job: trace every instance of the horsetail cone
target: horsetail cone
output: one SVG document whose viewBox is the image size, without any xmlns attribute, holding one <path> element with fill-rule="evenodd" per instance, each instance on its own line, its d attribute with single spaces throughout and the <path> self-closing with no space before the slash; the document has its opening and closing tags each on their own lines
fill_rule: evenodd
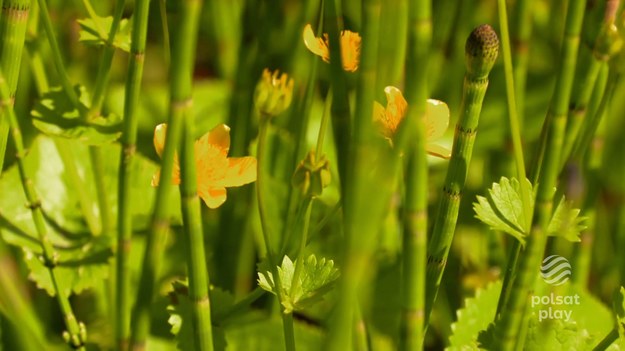
<svg viewBox="0 0 625 351">
<path fill-rule="evenodd" d="M 427 251 L 426 284 L 426 321 L 428 319 L 438 291 L 455 231 L 462 194 L 469 167 L 483 101 L 488 85 L 488 76 L 497 58 L 499 45 L 499 39 L 490 25 L 481 25 L 472 31 L 467 40 L 465 49 L 466 65 L 466 72 L 463 87 L 463 97 L 455 133 L 452 151 L 443 189 Z"/>
<path fill-rule="evenodd" d="M 473 30 L 466 41 L 465 50 L 465 54 L 467 73 L 477 77 L 486 77 L 491 70 L 498 56 L 499 44 L 499 40 L 497 35 L 493 28 L 487 24 L 482 24 Z"/>
</svg>

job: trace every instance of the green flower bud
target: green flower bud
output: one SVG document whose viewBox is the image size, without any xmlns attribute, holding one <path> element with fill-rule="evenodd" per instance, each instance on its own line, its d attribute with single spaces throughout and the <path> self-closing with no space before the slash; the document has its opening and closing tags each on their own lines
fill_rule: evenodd
<svg viewBox="0 0 625 351">
<path fill-rule="evenodd" d="M 299 189 L 304 196 L 318 196 L 322 194 L 323 189 L 329 185 L 331 180 L 331 174 L 329 168 L 329 163 L 324 154 L 317 160 L 314 151 L 309 151 L 304 160 L 302 160 L 296 169 L 293 175 L 292 182 L 293 186 Z"/>
<path fill-rule="evenodd" d="M 467 70 L 469 74 L 479 77 L 486 77 L 492 68 L 498 56 L 499 44 L 499 40 L 497 35 L 493 28 L 486 23 L 475 28 L 468 37 L 465 47 L 465 54 Z"/>
<path fill-rule="evenodd" d="M 255 104 L 261 115 L 271 117 L 279 115 L 287 109 L 291 103 L 293 92 L 294 79 L 290 79 L 286 73 L 279 74 L 278 70 L 274 71 L 273 74 L 267 69 L 265 69 L 256 87 L 254 100 Z"/>
</svg>

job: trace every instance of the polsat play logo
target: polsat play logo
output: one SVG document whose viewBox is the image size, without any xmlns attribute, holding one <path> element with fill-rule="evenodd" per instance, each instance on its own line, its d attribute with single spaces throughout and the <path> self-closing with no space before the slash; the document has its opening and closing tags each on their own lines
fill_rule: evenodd
<svg viewBox="0 0 625 351">
<path fill-rule="evenodd" d="M 544 281 L 549 284 L 554 286 L 558 286 L 566 283 L 571 275 L 571 266 L 566 258 L 558 255 L 552 255 L 547 257 L 542 261 L 541 270 L 541 275 Z"/>
</svg>

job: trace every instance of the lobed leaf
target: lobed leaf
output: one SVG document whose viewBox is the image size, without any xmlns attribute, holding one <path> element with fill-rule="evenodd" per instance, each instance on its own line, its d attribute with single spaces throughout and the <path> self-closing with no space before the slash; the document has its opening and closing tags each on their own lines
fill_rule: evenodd
<svg viewBox="0 0 625 351">
<path fill-rule="evenodd" d="M 79 41 L 88 45 L 101 46 L 106 45 L 112 24 L 113 20 L 113 16 L 103 17 L 97 16 L 93 18 L 78 19 L 77 21 L 81 29 L 79 32 Z M 119 24 L 118 30 L 113 41 L 113 46 L 125 52 L 130 52 L 131 34 L 131 28 L 128 19 L 122 19 Z"/>
<path fill-rule="evenodd" d="M 528 234 L 524 228 L 529 228 L 524 212 L 520 184 L 515 178 L 510 179 L 502 177 L 499 183 L 493 183 L 487 197 L 479 196 L 473 206 L 477 218 L 492 229 L 507 233 L 515 237 L 524 245 L 525 238 Z M 552 216 L 548 228 L 548 235 L 560 237 L 573 242 L 580 241 L 579 233 L 587 227 L 582 224 L 586 217 L 579 217 L 580 210 L 572 208 L 570 204 L 562 197 Z M 528 199 L 532 212 L 534 208 L 534 196 Z M 532 189 L 531 183 L 526 178 L 527 188 Z"/>
<path fill-rule="evenodd" d="M 298 262 L 293 262 L 286 254 L 282 261 L 282 265 L 278 267 L 278 273 L 280 277 L 281 288 L 276 289 L 274 278 L 272 273 L 266 269 L 259 269 L 258 278 L 258 283 L 261 288 L 276 295 L 280 293 L 281 300 L 285 309 L 284 313 L 290 313 L 294 311 L 300 311 L 311 306 L 323 298 L 323 297 L 332 287 L 339 275 L 338 269 L 334 268 L 334 261 L 323 258 L 319 261 L 313 254 L 304 260 L 298 280 L 293 288 L 293 276 Z"/>
</svg>

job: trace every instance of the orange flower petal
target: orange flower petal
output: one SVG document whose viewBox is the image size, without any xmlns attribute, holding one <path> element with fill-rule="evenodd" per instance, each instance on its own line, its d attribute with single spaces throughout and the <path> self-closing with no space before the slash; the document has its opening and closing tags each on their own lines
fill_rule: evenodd
<svg viewBox="0 0 625 351">
<path fill-rule="evenodd" d="M 196 143 L 196 153 L 199 146 L 199 150 L 206 149 L 204 146 L 211 145 L 217 148 L 225 155 L 228 153 L 230 144 L 230 127 L 224 124 L 219 124 L 212 129 L 207 133 L 202 136 Z M 196 155 L 197 158 L 201 155 Z"/>
<path fill-rule="evenodd" d="M 210 188 L 197 191 L 199 195 L 208 207 L 212 209 L 218 208 L 220 206 L 226 201 L 226 189 L 222 187 L 215 188 Z"/>
<path fill-rule="evenodd" d="M 239 158 L 228 158 L 229 165 L 223 180 L 219 181 L 214 184 L 217 186 L 232 187 L 241 186 L 255 181 L 257 177 L 257 161 L 255 157 L 241 157 Z"/>
<path fill-rule="evenodd" d="M 303 35 L 303 39 L 306 47 L 314 54 L 322 57 L 324 61 L 329 62 L 329 49 L 326 43 L 323 39 L 315 37 L 315 35 L 310 24 L 307 24 L 304 29 Z"/>
<path fill-rule="evenodd" d="M 153 141 L 155 149 L 160 158 L 161 156 L 164 148 L 167 129 L 167 125 L 165 124 L 160 124 L 156 126 L 154 133 Z"/>
<path fill-rule="evenodd" d="M 359 63 L 361 42 L 361 38 L 358 33 L 352 32 L 348 30 L 341 31 L 341 56 L 343 67 L 346 71 L 353 72 L 357 70 Z"/>
<path fill-rule="evenodd" d="M 427 103 L 426 118 L 425 125 L 426 123 L 426 135 L 428 140 L 431 141 L 436 140 L 443 136 L 449 125 L 450 113 L 449 109 L 446 103 L 433 99 L 428 99 Z"/>
</svg>

